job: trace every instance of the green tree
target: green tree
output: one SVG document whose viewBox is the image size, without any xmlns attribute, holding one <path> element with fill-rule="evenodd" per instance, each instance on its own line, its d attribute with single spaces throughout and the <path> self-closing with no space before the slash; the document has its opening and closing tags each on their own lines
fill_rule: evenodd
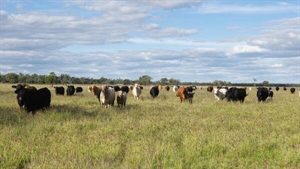
<svg viewBox="0 0 300 169">
<path fill-rule="evenodd" d="M 123 82 L 124 85 L 128 85 L 134 83 L 129 79 L 124 79 Z"/>
<path fill-rule="evenodd" d="M 267 81 L 263 81 L 262 84 L 264 86 L 269 86 L 269 82 Z"/>
<path fill-rule="evenodd" d="M 15 73 L 7 73 L 5 77 L 6 77 L 7 81 L 10 83 L 17 83 L 18 81 L 18 75 Z"/>
<path fill-rule="evenodd" d="M 161 85 L 165 85 L 169 84 L 169 82 L 168 78 L 161 78 L 160 81 Z"/>
<path fill-rule="evenodd" d="M 68 74 L 61 74 L 59 78 L 61 82 L 61 84 L 68 84 L 66 83 L 71 84 L 72 83 L 71 78 Z"/>
<path fill-rule="evenodd" d="M 175 85 L 179 85 L 180 84 L 180 80 L 174 79 L 175 78 L 170 78 L 169 81 L 170 84 Z"/>
<path fill-rule="evenodd" d="M 57 78 L 58 78 L 54 72 L 49 72 L 51 73 L 47 76 L 45 76 L 45 83 L 49 84 L 53 84 L 52 85 L 57 82 Z"/>
<path fill-rule="evenodd" d="M 108 80 L 107 78 L 102 77 L 99 79 L 99 83 L 102 84 L 107 84 Z"/>
<path fill-rule="evenodd" d="M 151 77 L 148 75 L 144 75 L 140 77 L 139 78 L 138 82 L 142 85 L 147 85 L 151 84 L 152 77 Z"/>
</svg>

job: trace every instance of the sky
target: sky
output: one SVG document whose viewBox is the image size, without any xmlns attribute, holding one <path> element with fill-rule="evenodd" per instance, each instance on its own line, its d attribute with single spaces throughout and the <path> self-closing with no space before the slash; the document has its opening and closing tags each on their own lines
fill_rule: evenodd
<svg viewBox="0 0 300 169">
<path fill-rule="evenodd" d="M 267 81 L 271 83 L 300 83 L 300 0 L 263 0 L 150 0 L 26 0 L 0 0 L 0 74 L 13 73 L 48 75 L 52 71 L 58 76 L 62 74 L 67 74 L 74 77 L 85 77 L 97 79 L 102 77 L 114 79 L 128 79 L 135 80 L 144 75 L 148 75 L 155 81 L 165 78 L 173 78 L 185 82 L 211 82 L 218 80 L 235 83 L 247 83 Z"/>
</svg>

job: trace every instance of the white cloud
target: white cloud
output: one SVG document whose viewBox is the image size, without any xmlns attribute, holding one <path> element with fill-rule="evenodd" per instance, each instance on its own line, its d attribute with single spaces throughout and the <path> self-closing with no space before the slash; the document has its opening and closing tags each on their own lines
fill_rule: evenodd
<svg viewBox="0 0 300 169">
<path fill-rule="evenodd" d="M 236 45 L 238 46 L 234 46 L 231 53 L 229 54 L 234 54 L 249 53 L 260 53 L 269 51 L 258 46 L 242 45 Z"/>
<path fill-rule="evenodd" d="M 271 13 L 275 13 L 290 12 L 294 12 L 296 13 L 299 9 L 299 7 L 291 4 L 284 4 L 286 5 L 281 4 L 267 5 L 269 6 L 261 5 L 248 5 L 244 4 L 236 5 L 227 4 L 215 3 L 206 3 L 199 9 L 199 13 L 216 14 L 226 13 L 239 14 L 252 14 Z"/>
</svg>

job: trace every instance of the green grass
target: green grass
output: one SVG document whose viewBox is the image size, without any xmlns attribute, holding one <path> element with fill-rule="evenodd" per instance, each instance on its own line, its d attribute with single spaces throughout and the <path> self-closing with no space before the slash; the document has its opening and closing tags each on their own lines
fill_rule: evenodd
<svg viewBox="0 0 300 169">
<path fill-rule="evenodd" d="M 192 105 L 187 102 L 181 103 L 172 91 L 161 91 L 157 99 L 151 99 L 148 86 L 144 89 L 140 100 L 134 100 L 131 91 L 128 95 L 127 105 L 125 109 L 100 107 L 97 99 L 90 93 L 86 92 L 87 86 L 83 86 L 85 91 L 81 94 L 70 97 L 64 96 L 55 96 L 53 88 L 48 87 L 52 93 L 51 108 L 45 111 L 38 111 L 34 117 L 19 109 L 13 89 L 7 84 L 0 84 L 0 168 L 113 168 L 244 168 L 300 168 L 300 99 L 297 93 L 292 95 L 289 91 L 274 91 L 274 99 L 266 103 L 257 103 L 256 90 L 247 91 L 249 94 L 243 104 L 224 101 L 216 101 L 212 93 L 208 93 L 205 89 L 197 90 Z M 46 85 L 37 85 L 38 88 Z"/>
</svg>

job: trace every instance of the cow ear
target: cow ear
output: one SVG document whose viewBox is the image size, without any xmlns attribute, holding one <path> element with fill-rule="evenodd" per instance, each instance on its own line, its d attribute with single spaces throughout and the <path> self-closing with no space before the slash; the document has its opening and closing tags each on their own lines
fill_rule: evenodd
<svg viewBox="0 0 300 169">
<path fill-rule="evenodd" d="M 16 88 L 16 85 L 13 85 L 10 87 L 15 88 Z"/>
</svg>

